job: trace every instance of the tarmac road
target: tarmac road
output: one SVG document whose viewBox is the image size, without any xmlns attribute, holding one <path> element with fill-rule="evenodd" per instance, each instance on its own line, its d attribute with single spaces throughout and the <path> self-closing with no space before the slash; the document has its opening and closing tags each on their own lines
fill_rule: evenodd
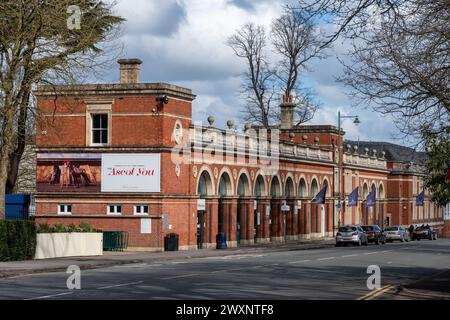
<svg viewBox="0 0 450 320">
<path fill-rule="evenodd" d="M 194 300 L 201 299 L 239 300 L 259 300 L 358 299 L 392 299 L 395 286 L 411 284 L 422 278 L 441 273 L 450 268 L 450 239 L 440 239 L 436 241 L 426 241 L 357 247 L 338 247 L 298 251 L 264 252 L 221 257 L 221 256 L 124 265 L 81 271 L 81 290 L 69 290 L 66 284 L 69 274 L 62 272 L 39 274 L 0 279 L 0 299 L 50 300 L 77 300 L 170 299 Z M 381 271 L 381 289 L 374 291 L 368 289 L 367 282 L 369 275 L 366 269 L 372 265 L 379 266 Z M 450 281 L 445 285 L 441 284 L 446 281 L 441 279 L 439 291 L 450 293 Z M 414 299 L 414 294 L 410 296 L 403 299 Z"/>
</svg>

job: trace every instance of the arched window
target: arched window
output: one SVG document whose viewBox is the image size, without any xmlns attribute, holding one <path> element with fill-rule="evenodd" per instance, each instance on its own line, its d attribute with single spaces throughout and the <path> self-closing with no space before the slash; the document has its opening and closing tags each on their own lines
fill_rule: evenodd
<svg viewBox="0 0 450 320">
<path fill-rule="evenodd" d="M 211 195 L 213 191 L 212 190 L 212 181 L 208 172 L 206 171 L 204 171 L 200 176 L 199 178 L 197 192 L 201 197 L 204 197 L 208 195 Z"/>
<path fill-rule="evenodd" d="M 306 181 L 302 178 L 301 178 L 299 183 L 298 192 L 298 197 L 303 198 L 303 197 L 307 197 L 307 190 Z"/>
<path fill-rule="evenodd" d="M 378 196 L 381 200 L 382 199 L 385 197 L 384 192 L 384 188 L 382 184 L 380 184 L 378 192 Z"/>
<path fill-rule="evenodd" d="M 279 197 L 281 196 L 280 183 L 278 177 L 275 176 L 272 180 L 271 187 L 271 196 L 274 197 Z"/>
<path fill-rule="evenodd" d="M 289 176 L 286 181 L 284 195 L 286 197 L 294 197 L 294 184 L 291 178 Z"/>
<path fill-rule="evenodd" d="M 312 182 L 311 186 L 311 190 L 310 197 L 315 197 L 319 191 L 318 186 L 317 180 L 314 179 Z"/>
<path fill-rule="evenodd" d="M 240 196 L 250 196 L 250 192 L 249 181 L 246 175 L 244 174 L 242 174 L 239 179 L 238 186 L 237 194 Z"/>
<path fill-rule="evenodd" d="M 223 197 L 224 196 L 228 196 L 232 195 L 231 188 L 232 190 L 231 184 L 231 180 L 228 174 L 227 173 L 223 173 L 220 179 L 219 184 L 219 190 L 218 195 Z"/>
<path fill-rule="evenodd" d="M 258 176 L 257 180 L 256 181 L 254 193 L 255 197 L 261 197 L 266 195 L 265 188 L 264 178 L 262 176 Z"/>
</svg>

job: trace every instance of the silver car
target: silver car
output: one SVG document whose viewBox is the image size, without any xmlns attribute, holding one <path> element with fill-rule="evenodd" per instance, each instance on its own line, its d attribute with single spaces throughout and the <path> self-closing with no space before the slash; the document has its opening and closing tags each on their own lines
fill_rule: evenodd
<svg viewBox="0 0 450 320">
<path fill-rule="evenodd" d="M 383 233 L 384 233 L 387 242 L 399 241 L 403 242 L 407 242 L 411 240 L 410 234 L 408 230 L 407 230 L 401 226 L 391 226 L 385 228 Z"/>
<path fill-rule="evenodd" d="M 368 245 L 368 239 L 367 235 L 364 231 L 360 226 L 350 225 L 348 226 L 344 226 L 339 228 L 336 237 L 336 246 L 338 246 L 349 243 L 355 245 L 359 246 L 364 245 Z"/>
</svg>

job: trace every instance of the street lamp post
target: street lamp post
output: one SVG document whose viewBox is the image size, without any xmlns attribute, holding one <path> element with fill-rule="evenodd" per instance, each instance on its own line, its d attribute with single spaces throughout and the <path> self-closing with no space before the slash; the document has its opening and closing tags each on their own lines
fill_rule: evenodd
<svg viewBox="0 0 450 320">
<path fill-rule="evenodd" d="M 341 185 L 341 133 L 341 119 L 352 118 L 350 119 L 355 119 L 354 122 L 355 125 L 359 125 L 361 123 L 358 116 L 341 116 L 340 110 L 338 113 L 338 229 L 341 225 L 341 218 L 342 206 Z"/>
</svg>

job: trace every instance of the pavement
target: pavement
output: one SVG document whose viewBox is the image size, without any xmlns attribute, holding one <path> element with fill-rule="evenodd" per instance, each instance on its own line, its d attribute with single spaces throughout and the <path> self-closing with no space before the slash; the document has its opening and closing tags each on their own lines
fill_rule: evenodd
<svg viewBox="0 0 450 320">
<path fill-rule="evenodd" d="M 89 257 L 77 257 L 11 262 L 0 262 L 0 279 L 17 276 L 32 274 L 63 271 L 67 270 L 68 266 L 75 265 L 79 266 L 81 270 L 86 270 L 121 265 L 167 261 L 182 259 L 189 259 L 209 257 L 218 257 L 265 252 L 307 250 L 325 248 L 334 246 L 334 240 L 312 240 L 308 241 L 289 241 L 285 243 L 276 243 L 260 244 L 249 246 L 243 246 L 236 248 L 231 248 L 224 250 L 208 249 L 198 250 L 167 252 L 105 252 L 103 256 Z"/>
<path fill-rule="evenodd" d="M 0 299 L 13 300 L 217 300 L 235 301 L 246 300 L 423 300 L 439 300 L 450 299 L 450 239 L 441 239 L 437 241 L 427 241 L 356 247 L 335 247 L 330 243 L 309 243 L 309 250 L 304 250 L 308 245 L 287 244 L 282 246 L 230 249 L 226 251 L 208 250 L 185 252 L 172 252 L 152 254 L 125 254 L 136 259 L 133 263 L 128 264 L 114 255 L 101 258 L 116 264 L 81 271 L 79 290 L 71 290 L 66 286 L 71 275 L 63 271 L 23 275 L 0 279 Z M 380 288 L 367 287 L 372 275 L 370 270 L 375 266 L 379 268 Z M 73 262 L 84 262 L 79 260 L 65 260 L 66 265 Z M 6 270 L 2 263 L 0 269 Z"/>
</svg>

